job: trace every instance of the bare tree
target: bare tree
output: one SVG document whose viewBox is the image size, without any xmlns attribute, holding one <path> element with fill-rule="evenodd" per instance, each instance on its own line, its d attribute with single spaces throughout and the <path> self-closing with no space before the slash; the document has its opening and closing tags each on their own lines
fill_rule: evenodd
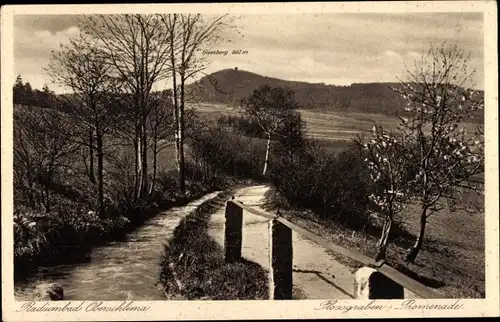
<svg viewBox="0 0 500 322">
<path fill-rule="evenodd" d="M 415 71 L 407 70 L 407 78 L 401 81 L 402 89 L 396 89 L 407 101 L 406 112 L 411 116 L 407 118 L 400 116 L 401 123 L 399 127 L 406 140 L 404 157 L 409 166 L 414 172 L 414 176 L 409 185 L 420 206 L 420 230 L 414 245 L 408 251 L 406 260 L 413 263 L 424 240 L 427 220 L 432 214 L 443 209 L 441 201 L 445 198 L 454 198 L 458 186 L 466 185 L 473 189 L 475 184 L 469 183 L 470 179 L 484 171 L 484 139 L 481 125 L 477 126 L 475 133 L 467 134 L 465 122 L 476 116 L 484 105 L 483 99 L 472 88 L 474 71 L 469 72 L 468 65 L 469 57 L 458 47 L 444 44 L 438 48 L 431 47 L 427 54 L 415 63 Z"/>
<path fill-rule="evenodd" d="M 100 52 L 113 67 L 113 75 L 122 82 L 124 90 L 132 95 L 134 103 L 134 109 L 132 114 L 134 122 L 134 149 L 136 153 L 135 167 L 136 171 L 135 195 L 137 199 L 148 192 L 148 140 L 147 125 L 148 115 L 151 110 L 149 97 L 156 82 L 163 80 L 169 76 L 168 62 L 170 57 L 170 44 L 169 35 L 166 31 L 158 15 L 122 14 L 124 15 L 106 15 L 86 16 L 83 28 L 89 35 L 98 41 Z"/>
<path fill-rule="evenodd" d="M 117 81 L 109 75 L 111 67 L 108 61 L 101 53 L 94 40 L 81 35 L 70 40 L 69 44 L 61 47 L 60 51 L 53 53 L 51 62 L 46 69 L 50 74 L 54 83 L 70 88 L 73 93 L 67 97 L 67 114 L 76 121 L 77 128 L 83 128 L 82 139 L 78 142 L 89 148 L 89 178 L 92 183 L 96 183 L 94 172 L 94 150 L 97 155 L 97 185 L 99 212 L 104 213 L 104 158 L 105 140 L 118 116 L 117 110 L 112 107 L 112 97 L 117 95 Z"/>
<path fill-rule="evenodd" d="M 149 148 L 152 149 L 153 155 L 153 170 L 152 179 L 150 185 L 149 194 L 153 191 L 156 180 L 158 164 L 158 154 L 167 147 L 171 146 L 172 138 L 175 132 L 175 126 L 172 112 L 173 108 L 171 99 L 167 92 L 164 91 L 151 96 L 151 111 L 148 116 L 150 120 L 148 121 L 149 131 L 151 134 Z"/>
<path fill-rule="evenodd" d="M 29 204 L 33 207 L 42 205 L 47 212 L 51 211 L 52 202 L 51 195 L 51 186 L 58 175 L 60 175 L 62 170 L 68 167 L 69 161 L 78 148 L 76 144 L 72 142 L 72 127 L 57 110 L 34 107 L 16 109 L 14 116 L 14 137 L 15 143 L 14 162 L 16 186 L 24 186 L 28 199 Z"/>
<path fill-rule="evenodd" d="M 207 62 L 203 57 L 199 55 L 199 51 L 206 45 L 215 43 L 220 39 L 221 31 L 232 24 L 229 15 L 209 16 L 198 14 L 170 14 L 160 16 L 168 32 L 168 36 L 170 48 L 169 65 L 172 78 L 173 90 L 174 115 L 176 126 L 175 140 L 179 180 L 179 186 L 181 193 L 185 193 L 185 161 L 184 150 L 185 128 L 185 106 L 186 96 L 185 85 L 187 80 L 194 77 L 208 66 Z"/>
<path fill-rule="evenodd" d="M 244 115 L 245 115 L 256 121 L 265 133 L 267 137 L 267 141 L 265 158 L 263 170 L 263 176 L 267 172 L 270 149 L 271 149 L 271 141 L 273 137 L 291 114 L 298 106 L 294 98 L 294 93 L 290 90 L 278 87 L 276 88 L 272 88 L 268 85 L 264 85 L 253 91 L 253 92 L 249 97 L 242 102 Z"/>
</svg>

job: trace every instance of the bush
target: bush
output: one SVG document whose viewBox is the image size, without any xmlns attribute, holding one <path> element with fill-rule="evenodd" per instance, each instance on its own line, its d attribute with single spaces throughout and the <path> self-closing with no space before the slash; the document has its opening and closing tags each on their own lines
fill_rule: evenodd
<svg viewBox="0 0 500 322">
<path fill-rule="evenodd" d="M 70 249 L 86 249 L 96 242 L 105 238 L 107 234 L 123 228 L 128 224 L 129 220 L 122 215 L 103 219 L 97 216 L 95 212 L 71 202 L 59 202 L 57 210 L 45 213 L 37 211 L 24 207 L 16 207 L 14 215 L 14 253 L 16 262 L 48 262 L 59 255 L 67 253 Z"/>
<path fill-rule="evenodd" d="M 219 128 L 223 127 L 228 128 L 232 130 L 237 133 L 242 134 L 246 136 L 259 138 L 264 139 L 266 138 L 266 135 L 258 123 L 254 120 L 244 117 L 240 115 L 225 115 L 217 119 L 217 124 Z"/>
<path fill-rule="evenodd" d="M 193 152 L 195 161 L 194 165 L 199 171 L 198 176 L 202 176 L 204 181 L 210 181 L 217 177 L 230 176 L 236 178 L 261 179 L 262 168 L 264 163 L 265 149 L 265 141 L 255 138 L 248 137 L 241 135 L 236 135 L 225 129 L 213 126 L 202 132 L 196 134 L 193 139 L 191 145 Z"/>
<path fill-rule="evenodd" d="M 277 189 L 288 201 L 291 205 L 313 210 L 319 216 L 353 228 L 359 228 L 365 225 L 367 219 L 365 214 L 369 204 L 368 196 L 370 195 L 372 187 L 364 165 L 362 153 L 355 146 L 336 155 L 327 155 L 314 145 L 296 162 L 291 162 L 284 158 L 278 158 L 274 163 L 272 169 L 272 180 Z"/>
</svg>

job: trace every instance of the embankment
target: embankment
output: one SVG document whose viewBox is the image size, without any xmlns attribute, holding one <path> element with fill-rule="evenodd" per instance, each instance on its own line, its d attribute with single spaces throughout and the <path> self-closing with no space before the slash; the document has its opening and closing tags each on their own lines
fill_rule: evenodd
<svg viewBox="0 0 500 322">
<path fill-rule="evenodd" d="M 226 190 L 213 199 L 202 204 L 198 208 L 183 219 L 165 246 L 161 264 L 160 283 L 163 285 L 167 299 L 210 300 L 234 300 L 267 299 L 268 295 L 267 275 L 264 269 L 256 263 L 244 260 L 229 264 L 224 262 L 224 250 L 207 232 L 210 216 L 225 205 L 225 201 L 229 199 L 233 190 Z"/>
<path fill-rule="evenodd" d="M 14 268 L 16 281 L 24 280 L 36 273 L 40 266 L 48 267 L 56 265 L 76 263 L 84 261 L 90 251 L 94 248 L 111 242 L 124 240 L 125 236 L 143 225 L 145 221 L 163 211 L 176 207 L 182 206 L 220 188 L 215 187 L 200 187 L 193 189 L 186 195 L 179 195 L 173 194 L 165 197 L 148 200 L 143 200 L 123 206 L 117 206 L 104 218 L 100 218 L 93 214 L 72 212 L 70 208 L 66 208 L 51 214 L 41 214 L 30 219 L 34 223 L 30 230 L 21 234 L 23 240 L 16 240 L 15 245 Z M 17 225 L 15 216 L 15 228 L 25 229 L 25 225 Z M 78 207 L 77 203 L 72 207 Z"/>
</svg>

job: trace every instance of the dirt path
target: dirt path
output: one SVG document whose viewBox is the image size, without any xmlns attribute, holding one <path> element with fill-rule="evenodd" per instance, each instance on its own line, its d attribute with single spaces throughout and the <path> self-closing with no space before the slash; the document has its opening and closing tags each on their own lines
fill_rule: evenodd
<svg viewBox="0 0 500 322">
<path fill-rule="evenodd" d="M 348 267 L 340 263 L 327 253 L 326 249 L 306 239 L 293 231 L 292 235 L 293 243 L 293 263 L 294 297 L 304 299 L 353 299 L 354 278 Z M 242 256 L 261 265 L 264 269 L 269 270 L 269 240 L 268 219 L 243 211 L 243 243 Z M 263 201 L 263 196 L 269 187 L 263 186 L 253 186 L 240 189 L 235 194 L 235 199 L 259 210 L 264 211 L 260 206 Z M 221 209 L 211 217 L 209 232 L 220 245 L 224 245 L 224 209 Z"/>
</svg>

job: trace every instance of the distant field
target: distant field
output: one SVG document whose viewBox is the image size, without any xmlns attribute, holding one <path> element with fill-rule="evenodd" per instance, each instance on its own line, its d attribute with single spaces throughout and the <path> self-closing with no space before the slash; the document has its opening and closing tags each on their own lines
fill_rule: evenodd
<svg viewBox="0 0 500 322">
<path fill-rule="evenodd" d="M 347 143 L 352 139 L 362 134 L 369 134 L 373 126 L 374 122 L 387 130 L 395 130 L 399 123 L 398 117 L 379 114 L 368 114 L 352 112 L 338 112 L 326 109 L 301 109 L 300 112 L 307 125 L 307 135 L 323 141 L 341 141 L 334 143 L 326 143 L 327 146 Z M 201 103 L 189 105 L 197 110 L 201 115 L 212 119 L 216 119 L 223 115 L 235 115 L 240 113 L 239 109 L 223 104 Z M 465 129 L 471 134 L 475 128 L 477 123 L 468 122 L 464 124 Z"/>
<path fill-rule="evenodd" d="M 320 109 L 310 109 L 306 110 L 299 110 L 303 118 L 307 125 L 307 134 L 312 137 L 323 140 L 348 141 L 360 134 L 368 131 L 372 128 L 374 120 L 381 125 L 393 128 L 397 125 L 397 118 L 393 118 L 382 115 L 374 114 L 364 114 L 348 112 L 346 113 L 341 113 Z M 191 105 L 200 115 L 208 118 L 215 119 L 223 115 L 235 115 L 240 113 L 239 109 L 222 104 L 199 103 Z"/>
</svg>

